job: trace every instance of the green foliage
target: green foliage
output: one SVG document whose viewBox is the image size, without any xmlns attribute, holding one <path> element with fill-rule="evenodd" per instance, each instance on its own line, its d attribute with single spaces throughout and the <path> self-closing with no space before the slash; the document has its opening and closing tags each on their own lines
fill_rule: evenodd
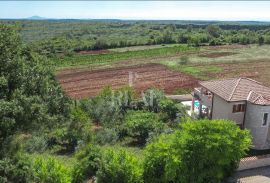
<svg viewBox="0 0 270 183">
<path fill-rule="evenodd" d="M 111 144 L 111 145 L 116 143 L 119 139 L 119 135 L 117 130 L 114 128 L 102 128 L 100 129 L 99 129 L 95 131 L 94 142 L 100 144 L 100 145 Z"/>
<path fill-rule="evenodd" d="M 213 25 L 211 24 L 207 26 L 206 29 L 209 34 L 214 37 L 219 37 L 220 31 L 220 29 L 218 25 Z"/>
<path fill-rule="evenodd" d="M 78 160 L 78 162 L 73 169 L 72 174 L 72 183 L 80 183 L 90 178 L 95 175 L 99 167 L 101 156 L 102 156 L 100 148 L 97 147 L 92 145 L 88 145 L 88 146 L 81 150 L 76 156 Z"/>
<path fill-rule="evenodd" d="M 264 37 L 263 36 L 259 36 L 258 39 L 258 43 L 259 45 L 263 45 L 264 43 Z"/>
<path fill-rule="evenodd" d="M 162 112 L 166 114 L 165 119 L 162 120 L 167 121 L 169 120 L 172 121 L 176 119 L 177 115 L 177 114 L 179 111 L 179 110 L 176 104 L 171 100 L 167 98 L 161 100 L 159 106 L 160 104 L 160 108 Z"/>
<path fill-rule="evenodd" d="M 189 58 L 186 56 L 182 56 L 184 57 L 181 57 L 179 62 L 177 63 L 180 65 L 185 65 L 189 63 Z"/>
<path fill-rule="evenodd" d="M 109 87 L 107 87 L 96 97 L 92 99 L 88 100 L 87 99 L 82 101 L 81 104 L 84 111 L 88 112 L 94 121 L 94 122 L 99 123 L 106 126 L 113 126 L 119 124 L 121 124 L 121 122 L 124 118 L 127 109 L 130 108 L 131 102 L 133 99 L 133 91 L 129 88 L 125 88 L 115 91 L 114 91 Z"/>
<path fill-rule="evenodd" d="M 70 153 L 74 152 L 76 147 L 77 147 L 78 143 L 85 144 L 92 140 L 92 135 L 91 130 L 92 124 L 87 114 L 78 106 L 73 106 L 75 107 L 72 107 L 69 120 L 64 124 L 62 126 L 50 131 L 47 135 L 48 145 L 50 148 L 54 148 L 54 150 L 59 152 L 66 153 Z"/>
<path fill-rule="evenodd" d="M 177 115 L 177 114 L 179 111 L 179 110 L 175 103 L 171 100 L 165 97 L 164 93 L 162 91 L 155 89 L 150 89 L 145 92 L 143 97 L 144 103 L 144 109 L 147 110 L 151 112 L 157 112 L 155 113 L 161 112 L 165 114 L 164 118 L 163 120 L 167 122 L 169 120 L 173 121 L 172 120 L 176 119 Z"/>
<path fill-rule="evenodd" d="M 134 51 L 118 52 L 114 52 L 106 54 L 86 55 L 81 54 L 77 54 L 72 57 L 57 58 L 53 59 L 52 60 L 52 64 L 55 64 L 57 68 L 58 67 L 60 68 L 74 66 L 83 65 L 102 64 L 116 62 L 126 60 L 136 59 L 143 58 L 152 58 L 160 56 L 169 56 L 188 51 L 194 51 L 195 49 L 186 45 L 177 45 L 179 46 L 150 49 L 140 50 Z"/>
<path fill-rule="evenodd" d="M 107 182 L 114 183 L 141 183 L 143 182 L 142 177 L 142 167 L 139 159 L 133 155 L 126 151 L 122 150 L 119 151 L 107 150 L 102 158 L 100 166 L 97 172 L 97 183 L 109 183 Z"/>
<path fill-rule="evenodd" d="M 69 111 L 69 101 L 63 94 L 61 88 L 55 80 L 51 70 L 41 57 L 31 52 L 28 48 L 24 48 L 14 27 L 0 24 L 0 63 L 1 67 L 0 72 L 0 87 L 3 89 L 0 93 L 0 144 L 17 131 L 22 130 L 26 131 L 36 129 L 51 128 L 62 122 L 67 118 Z"/>
<path fill-rule="evenodd" d="M 33 177 L 31 169 L 31 165 L 28 159 L 24 157 L 17 157 L 12 159 L 8 158 L 5 158 L 0 160 L 0 182 L 3 183 L 10 183 L 14 182 L 19 183 L 27 183 L 32 181 Z"/>
<path fill-rule="evenodd" d="M 189 183 L 191 182 L 202 183 L 206 182 L 213 183 L 221 182 L 223 178 L 227 176 L 234 171 L 241 157 L 243 157 L 251 144 L 251 140 L 250 135 L 247 130 L 242 130 L 232 122 L 224 120 L 200 120 L 202 121 L 187 122 L 181 125 L 181 129 L 176 131 L 172 134 L 167 135 L 163 135 L 155 142 L 147 146 L 146 151 L 146 155 L 144 163 L 144 176 L 145 182 L 174 182 Z"/>
<path fill-rule="evenodd" d="M 166 98 L 165 97 L 165 96 L 163 92 L 157 89 L 150 89 L 146 91 L 145 90 L 143 97 L 143 98 L 145 105 L 145 109 L 152 112 L 159 112 L 160 110 L 160 105 L 159 105 L 161 100 Z"/>
<path fill-rule="evenodd" d="M 38 157 L 33 160 L 32 169 L 32 170 L 34 174 L 34 178 L 35 182 L 48 183 L 70 183 L 71 181 L 71 170 L 63 165 L 54 158 L 50 157 Z"/>
<path fill-rule="evenodd" d="M 141 111 L 129 111 L 127 115 L 125 123 L 125 127 L 127 130 L 128 135 L 134 137 L 138 140 L 139 143 L 144 144 L 148 138 L 151 132 L 152 133 L 160 133 L 164 125 L 163 124 L 160 120 L 157 114 L 149 112 Z"/>
<path fill-rule="evenodd" d="M 36 152 L 42 153 L 43 152 L 47 149 L 48 145 L 48 141 L 45 136 L 38 134 L 40 135 L 35 134 L 35 135 L 31 137 L 31 138 L 26 141 L 25 147 L 26 151 L 31 153 Z"/>
</svg>

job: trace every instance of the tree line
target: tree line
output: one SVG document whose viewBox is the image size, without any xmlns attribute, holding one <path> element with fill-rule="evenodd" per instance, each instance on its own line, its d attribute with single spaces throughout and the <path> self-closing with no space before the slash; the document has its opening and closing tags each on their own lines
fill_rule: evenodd
<svg viewBox="0 0 270 183">
<path fill-rule="evenodd" d="M 76 52 L 91 50 L 96 50 L 143 45 L 168 44 L 189 44 L 194 46 L 213 45 L 236 44 L 270 44 L 270 29 L 269 25 L 265 23 L 247 22 L 246 24 L 242 22 L 187 22 L 167 21 L 145 21 L 77 21 L 4 21 L 5 24 L 15 24 L 22 35 L 22 38 L 25 43 L 30 45 L 41 54 L 49 56 L 61 55 L 65 55 L 69 56 Z"/>
</svg>

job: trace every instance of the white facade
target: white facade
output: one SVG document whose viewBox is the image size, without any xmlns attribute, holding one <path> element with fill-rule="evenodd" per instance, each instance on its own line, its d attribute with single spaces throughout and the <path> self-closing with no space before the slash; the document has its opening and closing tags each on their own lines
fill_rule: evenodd
<svg viewBox="0 0 270 183">
<path fill-rule="evenodd" d="M 247 103 L 245 101 L 241 102 L 228 102 L 216 95 L 214 95 L 213 100 L 213 104 L 212 119 L 228 119 L 234 121 L 238 124 L 240 125 L 243 124 L 245 114 L 246 113 L 242 112 L 233 113 L 233 105 L 239 104 L 243 104 Z"/>
<path fill-rule="evenodd" d="M 270 147 L 270 140 L 269 125 L 270 119 L 269 121 L 270 110 L 270 106 L 255 105 L 255 104 L 248 103 L 247 105 L 246 116 L 244 124 L 244 127 L 250 130 L 250 132 L 253 138 L 252 139 L 254 147 L 252 148 L 259 149 L 269 149 Z M 263 121 L 264 115 L 265 113 L 269 113 L 268 118 L 266 125 L 263 125 L 264 119 Z"/>
</svg>

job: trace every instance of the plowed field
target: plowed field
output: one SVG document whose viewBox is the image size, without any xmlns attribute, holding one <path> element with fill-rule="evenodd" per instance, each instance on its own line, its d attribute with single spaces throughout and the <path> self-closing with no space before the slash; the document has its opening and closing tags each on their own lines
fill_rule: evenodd
<svg viewBox="0 0 270 183">
<path fill-rule="evenodd" d="M 163 90 L 167 94 L 172 94 L 176 89 L 183 88 L 192 88 L 198 84 L 198 80 L 193 77 L 192 76 L 175 71 L 170 70 L 165 66 L 157 64 L 145 64 L 145 65 L 122 67 L 110 69 L 98 70 L 85 70 L 75 69 L 63 71 L 57 74 L 57 79 L 61 84 L 66 94 L 73 98 L 81 98 L 93 96 L 97 95 L 105 86 L 110 86 L 114 89 L 120 88 L 124 86 L 132 85 L 137 93 L 140 93 L 145 90 L 151 88 L 157 88 Z"/>
</svg>

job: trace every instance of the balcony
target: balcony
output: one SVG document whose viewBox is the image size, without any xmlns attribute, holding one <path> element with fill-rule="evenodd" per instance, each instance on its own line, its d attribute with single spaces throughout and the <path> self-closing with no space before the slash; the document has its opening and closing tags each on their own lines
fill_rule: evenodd
<svg viewBox="0 0 270 183">
<path fill-rule="evenodd" d="M 213 95 L 211 92 L 204 88 L 195 88 L 193 94 L 195 95 L 193 95 L 195 99 L 199 100 L 201 104 L 208 107 L 212 107 L 212 103 Z"/>
</svg>

